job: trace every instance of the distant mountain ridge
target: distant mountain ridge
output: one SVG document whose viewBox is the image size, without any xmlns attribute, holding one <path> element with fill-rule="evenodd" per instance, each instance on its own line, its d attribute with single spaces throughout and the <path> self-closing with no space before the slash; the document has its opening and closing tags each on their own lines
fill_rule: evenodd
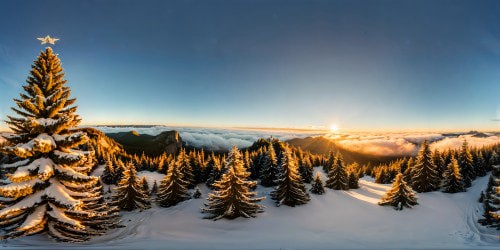
<svg viewBox="0 0 500 250">
<path fill-rule="evenodd" d="M 155 136 L 144 134 L 140 134 L 133 130 L 128 132 L 108 133 L 106 135 L 121 144 L 126 151 L 131 154 L 142 154 L 143 152 L 148 155 L 160 155 L 164 152 L 170 154 L 174 154 L 181 148 L 183 144 L 182 139 L 177 131 L 174 130 L 161 132 L 160 134 Z"/>
</svg>

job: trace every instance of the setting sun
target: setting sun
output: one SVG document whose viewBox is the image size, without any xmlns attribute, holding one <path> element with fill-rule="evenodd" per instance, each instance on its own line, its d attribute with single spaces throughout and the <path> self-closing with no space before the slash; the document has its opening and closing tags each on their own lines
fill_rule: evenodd
<svg viewBox="0 0 500 250">
<path fill-rule="evenodd" d="M 330 127 L 330 131 L 333 132 L 337 132 L 338 130 L 338 128 L 336 124 L 332 124 Z"/>
</svg>

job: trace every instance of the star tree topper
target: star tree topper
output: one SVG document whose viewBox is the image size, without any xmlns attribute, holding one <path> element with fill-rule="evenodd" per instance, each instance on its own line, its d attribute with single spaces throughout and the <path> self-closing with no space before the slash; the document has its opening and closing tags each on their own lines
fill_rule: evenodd
<svg viewBox="0 0 500 250">
<path fill-rule="evenodd" d="M 54 45 L 55 45 L 56 40 L 57 41 L 61 39 L 55 38 L 51 38 L 48 34 L 46 37 L 42 38 L 36 38 L 41 41 L 41 44 L 45 44 L 48 43 Z"/>
</svg>

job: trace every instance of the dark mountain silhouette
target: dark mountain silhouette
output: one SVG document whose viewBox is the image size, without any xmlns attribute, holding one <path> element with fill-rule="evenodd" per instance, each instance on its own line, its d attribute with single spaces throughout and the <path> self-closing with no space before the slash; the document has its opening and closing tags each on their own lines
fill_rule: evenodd
<svg viewBox="0 0 500 250">
<path fill-rule="evenodd" d="M 148 155 L 154 156 L 155 155 L 160 155 L 165 152 L 169 153 L 176 153 L 182 146 L 182 140 L 177 131 L 173 130 L 174 131 L 166 131 L 159 134 L 155 136 L 143 134 L 140 134 L 135 131 L 114 133 L 105 134 L 109 137 L 113 139 L 122 145 L 126 152 L 132 154 L 142 154 L 143 152 Z"/>
</svg>

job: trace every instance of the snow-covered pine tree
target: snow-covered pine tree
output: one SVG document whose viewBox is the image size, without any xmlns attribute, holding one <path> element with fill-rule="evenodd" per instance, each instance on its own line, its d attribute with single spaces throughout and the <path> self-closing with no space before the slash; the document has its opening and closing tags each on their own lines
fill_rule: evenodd
<svg viewBox="0 0 500 250">
<path fill-rule="evenodd" d="M 159 206 L 166 207 L 174 206 L 179 203 L 186 200 L 190 199 L 190 195 L 187 190 L 187 187 L 190 183 L 185 179 L 181 170 L 185 161 L 179 157 L 178 157 L 176 162 L 168 169 L 167 173 L 161 183 L 157 193 L 157 202 Z"/>
<path fill-rule="evenodd" d="M 156 195 L 158 191 L 158 185 L 156 181 L 156 179 L 153 183 L 153 185 L 151 189 L 151 193 L 150 191 L 151 196 Z"/>
<path fill-rule="evenodd" d="M 323 181 L 321 180 L 321 176 L 319 172 L 317 172 L 314 180 L 311 187 L 310 192 L 314 194 L 318 194 L 320 195 L 325 193 L 325 190 L 323 185 Z"/>
<path fill-rule="evenodd" d="M 494 166 L 490 175 L 489 181 L 487 187 L 485 191 L 485 196 L 483 202 L 483 210 L 484 208 L 483 218 L 479 219 L 479 223 L 483 225 L 500 229 L 500 208 L 499 210 L 500 204 L 500 166 Z"/>
<path fill-rule="evenodd" d="M 313 167 L 311 162 L 309 159 L 309 157 L 302 157 L 300 161 L 299 170 L 300 176 L 304 183 L 311 183 L 313 179 Z"/>
<path fill-rule="evenodd" d="M 426 139 L 422 144 L 416 161 L 414 166 L 412 170 L 412 186 L 415 191 L 420 192 L 429 192 L 438 190 L 440 186 L 440 177 L 438 174 L 437 168 L 432 160 L 431 152 L 428 141 Z"/>
<path fill-rule="evenodd" d="M 45 232 L 58 241 L 78 242 L 88 240 L 93 235 L 103 234 L 107 228 L 116 225 L 116 210 L 105 203 L 99 207 L 95 206 L 95 201 L 102 199 L 100 178 L 88 175 L 95 162 L 94 153 L 80 149 L 88 140 L 86 133 L 74 130 L 81 120 L 79 116 L 75 114 L 77 107 L 73 105 L 77 99 L 70 99 L 70 88 L 67 86 L 60 60 L 49 46 L 38 57 L 32 66 L 26 85 L 20 99 L 14 99 L 18 108 L 12 108 L 20 117 L 9 116 L 6 122 L 14 133 L 6 138 L 10 145 L 1 147 L 1 151 L 15 157 L 15 163 L 1 165 L 3 169 L 9 169 L 9 173 L 0 188 L 0 196 L 9 201 L 8 205 L 0 210 L 0 227 L 5 229 L 2 239 L 13 238 Z M 103 220 L 98 227 L 95 222 Z"/>
<path fill-rule="evenodd" d="M 306 191 L 306 189 L 299 173 L 297 163 L 292 154 L 291 150 L 287 147 L 285 147 L 282 158 L 281 163 L 281 168 L 282 170 L 279 175 L 277 181 L 277 186 L 271 194 L 272 199 L 276 201 L 277 206 L 285 205 L 292 206 L 306 204 L 310 199 L 309 195 Z"/>
<path fill-rule="evenodd" d="M 488 161 L 489 168 L 490 167 L 491 167 L 495 165 L 499 165 L 500 163 L 500 157 L 496 150 L 493 150 L 493 151 Z"/>
<path fill-rule="evenodd" d="M 104 166 L 104 170 L 102 175 L 101 178 L 104 183 L 109 184 L 116 184 L 118 180 L 116 178 L 115 168 L 113 165 L 113 163 L 109 155 L 108 156 Z"/>
<path fill-rule="evenodd" d="M 466 140 L 464 140 L 461 149 L 459 153 L 458 162 L 460 168 L 460 172 L 461 174 L 466 188 L 470 187 L 472 182 L 475 178 L 476 177 L 474 168 L 473 159 L 469 149 L 468 144 Z"/>
<path fill-rule="evenodd" d="M 277 179 L 280 172 L 273 144 L 270 144 L 267 150 L 266 156 L 263 161 L 263 165 L 261 167 L 261 185 L 265 186 L 266 187 L 276 186 L 277 184 Z"/>
<path fill-rule="evenodd" d="M 149 184 L 145 176 L 144 176 L 140 179 L 139 184 L 144 192 L 147 194 L 149 194 Z"/>
<path fill-rule="evenodd" d="M 335 157 L 336 156 L 334 152 L 332 151 L 330 151 L 327 158 L 323 161 L 322 168 L 324 172 L 324 173 L 328 174 L 330 171 L 332 166 L 334 165 Z"/>
<path fill-rule="evenodd" d="M 220 180 L 225 171 L 221 165 L 220 159 L 213 154 L 211 158 L 209 159 L 208 164 L 212 170 L 211 171 L 208 177 L 206 184 L 208 187 L 213 189 L 213 185 L 216 181 Z"/>
<path fill-rule="evenodd" d="M 447 168 L 447 166 L 445 163 L 441 153 L 440 152 L 437 148 L 433 151 L 432 156 L 432 160 L 435 166 L 438 173 L 438 176 L 442 176 L 444 172 Z"/>
<path fill-rule="evenodd" d="M 194 199 L 198 199 L 201 198 L 202 194 L 199 188 L 200 187 L 196 187 L 194 191 L 193 196 Z"/>
<path fill-rule="evenodd" d="M 226 160 L 226 172 L 221 179 L 214 184 L 216 190 L 212 193 L 209 193 L 207 199 L 208 203 L 205 204 L 205 208 L 202 208 L 202 212 L 210 214 L 204 218 L 217 220 L 223 218 L 232 219 L 238 217 L 255 217 L 257 213 L 263 212 L 264 207 L 256 203 L 266 198 L 265 197 L 253 198 L 258 194 L 255 192 L 250 192 L 249 189 L 256 185 L 256 182 L 247 180 L 250 174 L 244 167 L 241 153 L 234 145 Z"/>
<path fill-rule="evenodd" d="M 345 164 L 344 164 L 342 156 L 339 152 L 337 152 L 333 161 L 333 165 L 329 167 L 330 171 L 328 173 L 328 178 L 326 182 L 325 187 L 337 190 L 348 190 L 349 188 L 348 181 L 348 177 Z"/>
<path fill-rule="evenodd" d="M 403 172 L 403 176 L 404 180 L 407 184 L 412 185 L 411 181 L 412 179 L 413 168 L 415 163 L 414 158 L 412 157 L 410 157 L 407 162 L 406 165 L 407 165 L 405 171 Z"/>
<path fill-rule="evenodd" d="M 357 174 L 353 171 L 350 171 L 348 175 L 348 185 L 349 189 L 358 189 L 359 187 L 359 178 Z"/>
<path fill-rule="evenodd" d="M 480 150 L 477 154 L 477 155 L 474 162 L 475 166 L 475 170 L 476 176 L 482 177 L 487 175 L 487 164 L 482 152 Z"/>
<path fill-rule="evenodd" d="M 189 157 L 186 153 L 185 148 L 181 149 L 178 155 L 175 163 L 177 166 L 177 170 L 181 172 L 182 173 L 182 177 L 187 184 L 187 188 L 193 188 L 195 185 L 195 177 L 193 171 L 193 169 L 191 165 Z"/>
<path fill-rule="evenodd" d="M 130 211 L 137 209 L 145 210 L 151 207 L 149 194 L 142 189 L 144 188 L 140 185 L 140 181 L 135 167 L 131 162 L 126 163 L 126 169 L 123 173 L 123 177 L 118 184 L 117 188 L 115 188 L 115 193 L 113 196 L 113 201 L 116 206 L 123 210 Z"/>
<path fill-rule="evenodd" d="M 451 161 L 447 168 L 443 174 L 443 179 L 442 186 L 443 192 L 450 193 L 464 192 L 466 190 L 460 172 L 457 160 L 452 156 Z"/>
<path fill-rule="evenodd" d="M 398 173 L 392 185 L 392 188 L 383 196 L 381 200 L 378 204 L 382 206 L 393 206 L 397 210 L 402 210 L 404 207 L 411 208 L 415 205 L 417 205 L 417 197 L 415 193 L 411 188 L 403 179 L 403 173 Z"/>
</svg>

